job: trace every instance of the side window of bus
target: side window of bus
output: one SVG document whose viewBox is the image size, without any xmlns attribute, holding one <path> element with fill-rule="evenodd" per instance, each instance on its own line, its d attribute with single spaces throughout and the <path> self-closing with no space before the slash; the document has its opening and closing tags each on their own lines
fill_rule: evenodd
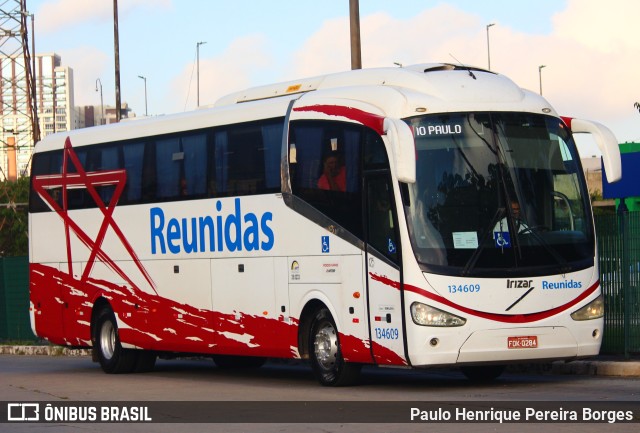
<svg viewBox="0 0 640 433">
<path fill-rule="evenodd" d="M 295 160 L 290 157 L 290 172 L 293 193 L 357 236 L 362 238 L 361 177 L 361 149 L 364 127 L 357 125 L 339 122 L 315 121 L 292 122 L 290 132 L 290 149 L 295 149 Z"/>
<path fill-rule="evenodd" d="M 260 129 L 256 126 L 243 126 L 233 127 L 228 131 L 227 166 L 228 177 L 227 184 L 227 194 L 230 196 L 238 196 L 255 194 L 263 188 L 264 170 L 262 140 Z"/>
<path fill-rule="evenodd" d="M 384 144 L 380 136 L 372 130 L 366 129 L 363 142 L 363 164 L 365 170 L 380 170 L 389 169 L 389 161 Z"/>
<path fill-rule="evenodd" d="M 190 197 L 204 196 L 206 192 L 207 172 L 207 137 L 205 133 L 177 136 L 159 139 L 155 143 L 155 151 L 156 199 L 174 199 Z"/>
<path fill-rule="evenodd" d="M 122 165 L 120 152 L 121 146 L 110 144 L 110 145 L 102 147 L 98 149 L 100 162 L 97 165 L 96 171 L 105 171 L 121 169 Z M 113 183 L 95 187 L 102 201 L 104 206 L 109 206 L 117 184 Z M 90 202 L 94 202 L 92 198 Z"/>
<path fill-rule="evenodd" d="M 121 165 L 120 146 L 116 144 L 109 144 L 92 147 L 80 147 L 74 151 L 79 166 L 77 166 L 73 158 L 69 158 L 67 168 L 67 173 L 77 173 L 81 170 L 88 173 L 121 169 Z M 76 188 L 68 188 L 67 193 L 67 201 L 68 209 L 79 209 L 97 207 L 98 204 L 89 191 L 87 186 L 84 185 L 84 181 L 78 180 L 81 184 Z M 107 184 L 91 185 L 95 189 L 102 202 L 102 206 L 109 206 L 112 197 L 116 187 L 115 183 Z"/>
<path fill-rule="evenodd" d="M 66 193 L 67 195 L 67 203 L 68 209 L 81 209 L 86 207 L 90 207 L 90 201 L 91 199 L 86 188 L 68 188 Z M 90 167 L 87 166 L 87 161 L 89 152 L 86 147 L 81 147 L 75 150 L 75 154 L 79 163 L 83 170 L 88 171 L 92 171 Z M 74 163 L 72 158 L 68 158 L 67 163 L 67 173 L 78 173 L 78 168 Z"/>
<path fill-rule="evenodd" d="M 240 196 L 244 195 L 280 192 L 280 158 L 283 129 L 283 124 L 281 120 L 270 121 L 252 122 L 217 130 L 214 135 L 214 156 L 212 154 L 215 176 L 209 176 L 214 185 L 210 185 L 210 189 L 215 191 L 215 195 L 222 196 Z"/>
<path fill-rule="evenodd" d="M 145 143 L 128 143 L 122 147 L 123 151 L 124 166 L 127 176 L 126 186 L 122 203 L 139 203 L 142 198 L 143 179 L 144 159 Z"/>
<path fill-rule="evenodd" d="M 35 177 L 62 173 L 63 154 L 62 150 L 49 152 L 37 153 L 34 154 L 32 164 L 31 181 L 33 184 L 33 178 Z M 62 195 L 60 186 L 51 186 L 46 188 L 44 193 L 46 197 L 45 200 L 32 190 L 29 196 L 29 211 L 33 213 L 40 212 L 46 212 L 51 210 L 48 200 L 56 203 L 62 209 Z"/>
</svg>

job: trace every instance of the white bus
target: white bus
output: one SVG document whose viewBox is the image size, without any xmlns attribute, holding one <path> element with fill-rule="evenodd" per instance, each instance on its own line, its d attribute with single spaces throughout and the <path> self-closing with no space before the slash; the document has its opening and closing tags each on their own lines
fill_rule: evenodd
<svg viewBox="0 0 640 433">
<path fill-rule="evenodd" d="M 559 117 L 543 97 L 520 88 L 506 77 L 489 71 L 446 64 L 425 64 L 408 67 L 359 70 L 250 89 L 221 98 L 213 107 L 188 113 L 131 121 L 51 135 L 36 145 L 32 166 L 29 221 L 31 322 L 35 334 L 53 343 L 73 347 L 94 347 L 94 356 L 107 374 L 151 370 L 157 358 L 185 353 L 212 356 L 219 366 L 258 366 L 267 358 L 307 358 L 322 385 L 344 385 L 354 381 L 361 365 L 425 367 L 458 365 L 470 379 L 498 377 L 506 364 L 538 360 L 571 359 L 598 354 L 602 338 L 603 305 L 597 267 L 595 236 L 588 194 L 572 132 L 592 132 L 601 147 L 608 179 L 621 177 L 618 146 L 609 129 L 592 122 Z"/>
</svg>

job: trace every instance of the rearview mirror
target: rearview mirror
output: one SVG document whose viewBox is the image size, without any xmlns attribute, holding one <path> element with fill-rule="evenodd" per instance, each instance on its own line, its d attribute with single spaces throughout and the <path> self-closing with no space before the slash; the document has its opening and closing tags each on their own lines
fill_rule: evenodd
<svg viewBox="0 0 640 433">
<path fill-rule="evenodd" d="M 390 118 L 385 118 L 383 126 L 384 131 L 388 138 L 390 145 L 397 178 L 400 182 L 409 183 L 415 183 L 416 179 L 416 167 L 415 146 L 413 133 L 410 127 L 402 120 Z"/>
<path fill-rule="evenodd" d="M 595 141 L 602 153 L 604 167 L 607 179 L 610 183 L 618 181 L 622 178 L 621 159 L 620 152 L 617 139 L 610 129 L 603 125 L 596 122 L 579 119 L 569 118 L 563 118 L 573 133 L 591 133 Z"/>
</svg>

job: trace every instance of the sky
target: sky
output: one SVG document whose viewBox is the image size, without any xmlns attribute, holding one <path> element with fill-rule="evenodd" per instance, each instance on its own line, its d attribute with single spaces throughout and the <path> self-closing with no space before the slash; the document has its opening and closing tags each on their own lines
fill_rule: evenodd
<svg viewBox="0 0 640 433">
<path fill-rule="evenodd" d="M 359 0 L 363 68 L 438 62 L 460 63 L 488 68 L 487 24 L 495 24 L 488 29 L 491 69 L 512 79 L 523 88 L 538 91 L 542 81 L 543 95 L 561 115 L 595 120 L 610 127 L 620 142 L 640 141 L 640 113 L 633 103 L 640 102 L 640 39 L 635 33 L 640 4 L 637 0 L 396 0 Z M 146 77 L 148 114 L 153 116 L 196 109 L 196 48 L 199 41 L 200 89 L 200 105 L 212 104 L 220 96 L 249 87 L 342 71 L 350 69 L 349 0 L 232 0 L 118 0 L 121 97 L 138 116 L 145 115 L 145 82 L 139 76 Z M 99 78 L 105 105 L 115 105 L 113 0 L 27 0 L 27 10 L 35 15 L 36 53 L 58 53 L 64 65 L 74 70 L 75 105 L 100 105 L 100 92 L 96 90 Z M 599 153 L 590 140 L 579 142 L 581 156 Z"/>
</svg>

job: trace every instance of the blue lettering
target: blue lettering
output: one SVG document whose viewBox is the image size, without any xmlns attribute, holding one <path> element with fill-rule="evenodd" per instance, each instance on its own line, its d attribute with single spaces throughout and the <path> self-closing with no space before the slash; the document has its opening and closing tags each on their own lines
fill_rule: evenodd
<svg viewBox="0 0 640 433">
<path fill-rule="evenodd" d="M 225 240 L 226 246 L 229 251 L 242 251 L 242 240 L 241 231 L 242 229 L 241 224 L 240 199 L 236 198 L 235 201 L 235 213 L 228 216 L 225 222 Z M 231 240 L 231 226 L 234 225 L 235 240 Z"/>
<path fill-rule="evenodd" d="M 274 244 L 274 234 L 271 228 L 266 222 L 271 221 L 273 216 L 271 212 L 267 212 L 263 214 L 261 221 L 261 227 L 262 231 L 266 236 L 267 240 L 262 242 L 261 246 L 263 250 L 267 251 L 271 250 Z"/>
<path fill-rule="evenodd" d="M 268 251 L 273 248 L 275 237 L 271 224 L 273 220 L 273 212 L 266 212 L 260 215 L 250 212 L 243 214 L 240 199 L 235 197 L 233 212 L 226 214 L 222 213 L 222 201 L 216 201 L 215 208 L 218 214 L 187 218 L 165 218 L 165 213 L 160 207 L 150 208 L 150 222 L 151 254 L 167 254 L 167 250 L 172 254 L 202 252 L 243 251 L 256 251 L 261 250 Z"/>
<path fill-rule="evenodd" d="M 542 281 L 542 289 L 545 290 L 568 289 L 578 289 L 582 288 L 582 282 L 573 280 L 567 280 L 569 281 L 554 282 Z"/>
<path fill-rule="evenodd" d="M 186 253 L 189 253 L 197 251 L 198 236 L 197 233 L 197 222 L 195 218 L 191 218 L 191 242 L 189 242 L 188 235 L 188 222 L 185 217 L 182 221 L 182 237 L 184 249 Z"/>
<path fill-rule="evenodd" d="M 209 249 L 210 252 L 213 252 L 215 247 L 214 242 L 215 237 L 214 232 L 214 226 L 213 219 L 209 216 L 204 217 L 199 217 L 199 230 L 200 244 L 200 252 L 204 252 L 206 248 L 205 244 L 207 243 L 205 241 L 207 238 L 204 231 L 208 231 Z"/>
<path fill-rule="evenodd" d="M 223 231 L 222 216 L 218 215 L 216 219 L 217 221 L 217 227 L 218 251 L 221 252 L 223 251 Z M 222 209 L 222 205 L 220 201 L 219 200 L 216 204 L 216 209 L 219 213 Z"/>
<path fill-rule="evenodd" d="M 176 254 L 180 253 L 180 244 L 174 244 L 175 241 L 179 241 L 181 237 L 180 230 L 180 225 L 177 219 L 173 218 L 168 221 L 167 227 L 167 244 L 169 249 L 171 253 Z"/>
<path fill-rule="evenodd" d="M 162 209 L 156 207 L 150 210 L 151 241 L 151 250 L 152 254 L 156 254 L 156 240 L 159 241 L 160 249 L 162 254 L 166 254 L 165 241 L 163 232 L 164 222 L 164 214 Z M 157 220 L 158 224 L 155 224 Z"/>
<path fill-rule="evenodd" d="M 258 221 L 256 215 L 252 213 L 245 214 L 244 220 L 246 224 L 244 231 L 244 244 L 247 251 L 259 250 L 259 226 Z"/>
</svg>

